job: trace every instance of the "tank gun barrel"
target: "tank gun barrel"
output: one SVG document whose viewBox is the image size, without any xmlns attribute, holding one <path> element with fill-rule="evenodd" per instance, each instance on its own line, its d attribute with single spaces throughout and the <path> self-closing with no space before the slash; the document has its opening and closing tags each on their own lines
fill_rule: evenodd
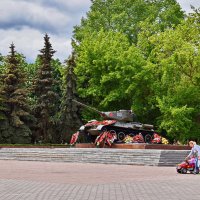
<svg viewBox="0 0 200 200">
<path fill-rule="evenodd" d="M 133 112 L 130 110 L 124 110 L 114 111 L 102 112 L 94 108 L 84 104 L 78 101 L 74 100 L 71 100 L 75 103 L 79 105 L 95 112 L 102 116 L 105 120 L 114 120 L 124 122 L 131 122 L 133 121 L 133 117 L 135 116 Z"/>
<path fill-rule="evenodd" d="M 91 110 L 101 115 L 101 116 L 105 116 L 103 115 L 105 114 L 100 111 L 94 108 L 80 102 L 75 100 L 72 100 L 72 101 L 81 106 Z"/>
</svg>

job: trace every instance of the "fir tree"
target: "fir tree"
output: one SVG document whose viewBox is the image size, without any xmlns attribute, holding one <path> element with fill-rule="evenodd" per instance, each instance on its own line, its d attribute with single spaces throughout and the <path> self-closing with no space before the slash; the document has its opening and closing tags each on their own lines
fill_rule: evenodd
<svg viewBox="0 0 200 200">
<path fill-rule="evenodd" d="M 40 59 L 40 63 L 41 63 L 38 69 L 37 76 L 34 86 L 34 93 L 36 97 L 35 116 L 37 119 L 37 130 L 35 135 L 35 139 L 37 140 L 41 140 L 44 142 L 52 142 L 52 137 L 55 133 L 54 132 L 54 117 L 56 113 L 56 102 L 58 101 L 58 97 L 55 91 L 54 90 L 56 82 L 53 76 L 53 68 L 51 63 L 52 59 L 53 56 L 55 52 L 52 48 L 52 46 L 49 40 L 50 39 L 48 35 L 46 34 L 44 38 L 44 48 L 40 50 L 41 54 L 39 55 Z"/>
<path fill-rule="evenodd" d="M 11 44 L 10 49 L 11 49 L 10 54 L 5 61 L 5 73 L 3 73 L 1 77 L 0 92 L 0 117 L 1 122 L 0 125 L 0 139 L 2 143 L 31 143 L 31 131 L 29 127 L 28 128 L 28 123 L 33 120 L 32 115 L 31 117 L 29 107 L 27 101 L 27 97 L 28 91 L 24 88 L 25 82 L 25 75 L 22 68 L 21 68 L 19 59 L 18 59 L 14 44 Z"/>
<path fill-rule="evenodd" d="M 74 73 L 74 69 L 76 65 L 75 62 L 75 56 L 73 52 L 72 55 L 66 62 L 67 66 L 67 68 L 66 66 L 64 85 L 65 84 L 63 92 L 63 96 L 61 106 L 61 125 L 62 131 L 61 129 L 62 135 L 62 140 L 65 141 L 66 141 L 67 138 L 69 141 L 69 138 L 73 133 L 77 131 L 81 124 L 81 121 L 79 117 L 78 110 L 77 106 L 72 100 L 77 98 L 76 91 L 76 77 Z"/>
</svg>

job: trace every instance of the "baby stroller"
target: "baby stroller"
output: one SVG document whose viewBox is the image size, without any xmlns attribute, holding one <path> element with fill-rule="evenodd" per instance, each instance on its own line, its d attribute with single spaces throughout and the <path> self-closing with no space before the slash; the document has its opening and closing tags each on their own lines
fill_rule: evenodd
<svg viewBox="0 0 200 200">
<path fill-rule="evenodd" d="M 195 159 L 193 158 L 189 160 L 185 160 L 185 161 L 181 163 L 176 166 L 176 169 L 178 173 L 185 174 L 189 171 L 190 173 L 194 173 L 195 165 Z M 200 173 L 199 172 L 199 168 L 196 170 L 196 174 Z"/>
</svg>

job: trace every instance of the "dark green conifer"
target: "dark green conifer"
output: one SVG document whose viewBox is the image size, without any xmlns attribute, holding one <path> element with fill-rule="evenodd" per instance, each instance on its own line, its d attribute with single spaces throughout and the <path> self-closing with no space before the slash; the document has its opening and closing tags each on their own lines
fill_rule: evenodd
<svg viewBox="0 0 200 200">
<path fill-rule="evenodd" d="M 53 76 L 53 68 L 51 63 L 52 59 L 53 56 L 55 52 L 52 48 L 52 46 L 49 40 L 50 39 L 48 35 L 46 34 L 44 38 L 44 48 L 40 50 L 41 54 L 39 55 L 40 59 L 40 63 L 41 63 L 38 69 L 36 80 L 34 86 L 34 93 L 36 97 L 35 116 L 37 119 L 37 130 L 35 136 L 37 141 L 38 140 L 42 140 L 42 142 L 52 142 L 52 137 L 55 133 L 54 132 L 54 118 L 56 110 L 56 103 L 58 100 L 58 96 L 54 90 L 56 82 Z"/>
<path fill-rule="evenodd" d="M 33 119 L 30 113 L 29 107 L 27 101 L 27 96 L 28 92 L 25 88 L 25 75 L 22 68 L 21 68 L 19 59 L 18 59 L 14 44 L 11 44 L 10 49 L 11 49 L 10 54 L 5 61 L 5 73 L 3 73 L 1 77 L 0 92 L 0 122 L 1 120 L 0 127 L 0 141 L 3 143 L 31 143 L 31 131 L 28 125 L 29 122 Z"/>
<path fill-rule="evenodd" d="M 71 136 L 71 135 L 77 131 L 81 124 L 80 115 L 79 115 L 77 106 L 72 100 L 77 98 L 76 89 L 76 77 L 74 73 L 74 69 L 76 65 L 75 60 L 75 56 L 73 52 L 72 55 L 66 62 L 67 65 L 66 68 L 64 79 L 63 96 L 61 106 L 61 125 L 62 131 L 61 129 L 62 139 L 65 143 Z"/>
</svg>

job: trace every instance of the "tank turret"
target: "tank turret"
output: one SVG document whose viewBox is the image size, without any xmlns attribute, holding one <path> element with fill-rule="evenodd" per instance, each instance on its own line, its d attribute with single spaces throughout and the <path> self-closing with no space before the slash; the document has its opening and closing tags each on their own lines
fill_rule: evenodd
<svg viewBox="0 0 200 200">
<path fill-rule="evenodd" d="M 99 114 L 106 120 L 115 120 L 123 122 L 134 122 L 136 118 L 136 115 L 131 111 L 133 110 L 125 110 L 113 111 L 103 112 L 98 110 L 94 108 L 84 104 L 75 100 L 72 101 L 74 102 L 81 106 L 91 110 Z"/>
</svg>

